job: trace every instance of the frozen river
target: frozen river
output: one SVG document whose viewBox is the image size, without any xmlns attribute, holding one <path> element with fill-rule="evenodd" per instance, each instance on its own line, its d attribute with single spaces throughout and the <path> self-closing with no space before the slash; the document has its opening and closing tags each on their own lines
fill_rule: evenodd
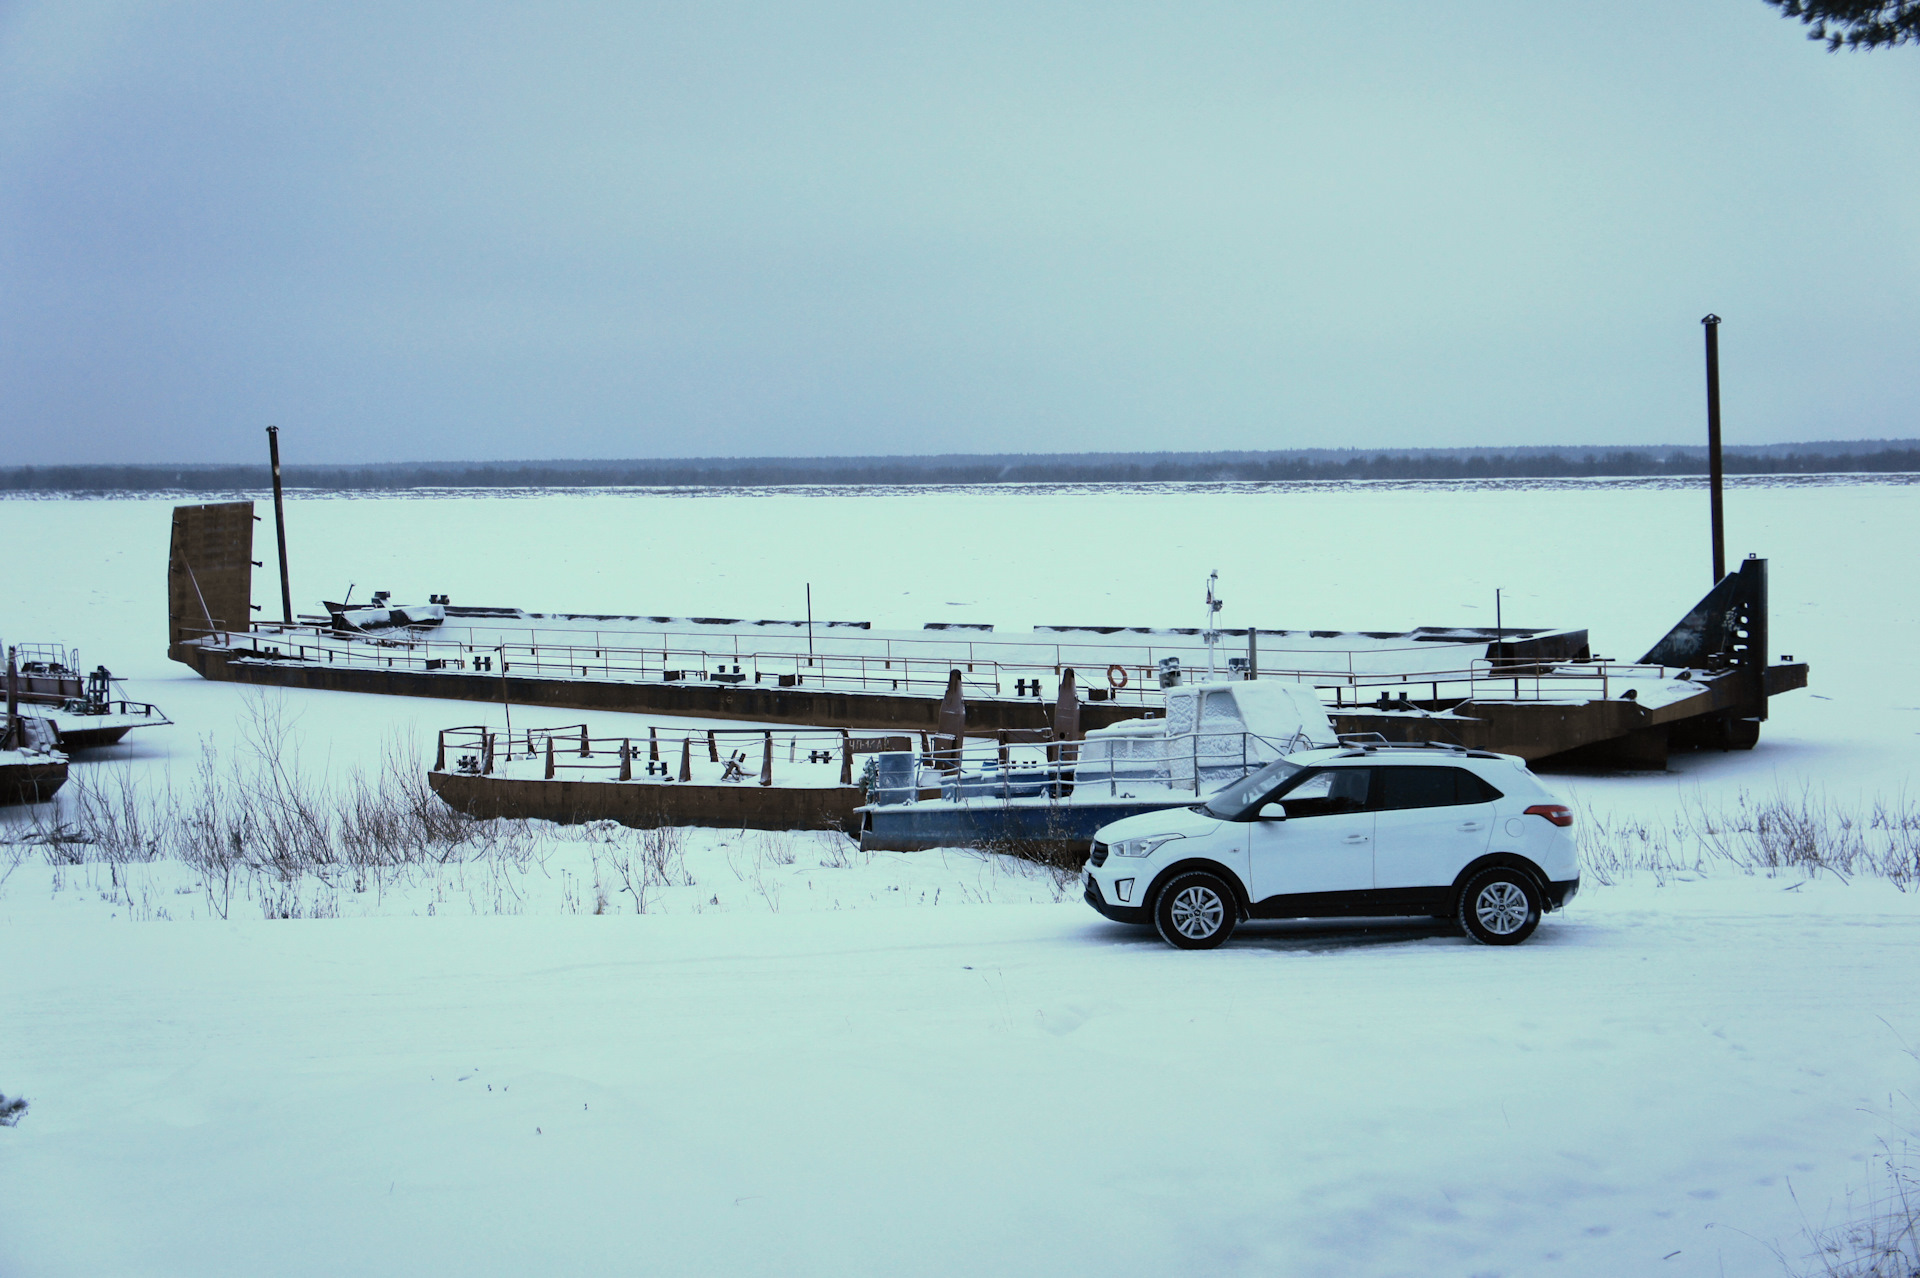
<svg viewBox="0 0 1920 1278">
<path fill-rule="evenodd" d="M 60 866 L 34 851 L 0 883 L 0 1090 L 33 1102 L 20 1127 L 0 1130 L 0 1273 L 889 1273 L 1742 1274 L 1775 1272 L 1815 1228 L 1860 1216 L 1881 1144 L 1913 1128 L 1920 1016 L 1906 992 L 1920 940 L 1920 897 L 1884 876 L 1752 872 L 1702 852 L 1704 832 L 1757 807 L 1819 809 L 1826 823 L 1912 812 L 1920 735 L 1920 607 L 1907 560 L 1920 532 L 1920 487 L 1890 480 L 1737 484 L 1728 495 L 1728 553 L 1771 559 L 1773 653 L 1812 663 L 1811 688 L 1781 696 L 1754 752 L 1682 755 L 1662 774 L 1559 777 L 1600 860 L 1659 845 L 1667 868 L 1592 867 L 1580 898 L 1516 951 L 1482 950 L 1428 925 L 1257 924 L 1213 954 L 1183 954 L 1093 916 L 1070 883 L 968 853 L 851 856 L 829 839 L 692 834 L 667 882 L 636 896 L 610 868 L 624 835 L 533 831 L 505 855 L 388 876 L 245 885 L 220 902 L 177 863 Z M 1207 572 L 1219 569 L 1223 626 L 1372 630 L 1491 625 L 1498 588 L 1507 626 L 1584 626 L 1603 655 L 1636 658 L 1708 587 L 1705 491 L 1691 484 L 1373 486 L 293 497 L 288 530 L 297 610 L 355 589 L 540 610 L 746 617 L 817 615 L 914 630 L 929 622 L 1198 626 Z M 0 543 L 10 548 L 0 639 L 75 645 L 177 720 L 77 766 L 92 785 L 191 791 L 203 742 L 234 752 L 257 705 L 164 659 L 168 500 L 0 500 Z M 279 701 L 305 768 L 341 788 L 395 739 L 501 713 L 464 703 L 286 692 Z M 645 735 L 628 716 L 516 711 L 613 735 Z M 255 574 L 255 602 L 278 611 L 271 567 Z M 262 523 L 255 557 L 272 565 L 271 523 Z"/>
</svg>

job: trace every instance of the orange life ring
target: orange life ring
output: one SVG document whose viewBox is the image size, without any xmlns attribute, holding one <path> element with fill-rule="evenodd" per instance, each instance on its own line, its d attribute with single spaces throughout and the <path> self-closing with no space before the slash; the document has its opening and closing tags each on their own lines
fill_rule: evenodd
<svg viewBox="0 0 1920 1278">
<path fill-rule="evenodd" d="M 1107 672 L 1107 676 L 1110 686 L 1116 690 L 1126 687 L 1129 681 L 1129 677 L 1125 668 L 1121 665 L 1116 663 L 1109 666 Z"/>
</svg>

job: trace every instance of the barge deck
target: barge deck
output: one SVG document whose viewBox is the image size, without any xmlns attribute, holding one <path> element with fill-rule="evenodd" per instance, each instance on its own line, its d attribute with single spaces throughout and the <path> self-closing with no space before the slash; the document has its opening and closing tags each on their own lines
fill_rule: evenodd
<svg viewBox="0 0 1920 1278">
<path fill-rule="evenodd" d="M 1674 747 L 1751 747 L 1771 696 L 1807 684 L 1805 664 L 1766 662 L 1766 562 L 1748 559 L 1638 663 L 1595 659 L 1584 630 L 1425 628 L 1393 633 L 1310 630 L 1219 630 L 1212 648 L 1200 631 L 1063 625 L 1013 633 L 944 624 L 917 631 L 883 631 L 861 622 L 811 622 L 561 614 L 434 604 L 436 624 L 370 631 L 317 616 L 290 624 L 251 621 L 252 502 L 175 508 L 169 575 L 169 655 L 210 679 L 289 687 L 876 731 L 937 731 L 950 677 L 961 681 L 969 734 L 1045 729 L 1062 686 L 1078 686 L 1082 727 L 1095 728 L 1160 711 L 1166 688 L 1219 661 L 1233 675 L 1314 687 L 1342 733 L 1376 733 L 1390 741 L 1437 740 L 1544 760 L 1658 769 Z"/>
</svg>

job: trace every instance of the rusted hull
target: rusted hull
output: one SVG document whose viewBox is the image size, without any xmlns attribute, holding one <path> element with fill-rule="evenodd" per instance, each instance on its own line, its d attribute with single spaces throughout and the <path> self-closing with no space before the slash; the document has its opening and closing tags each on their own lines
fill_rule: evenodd
<svg viewBox="0 0 1920 1278">
<path fill-rule="evenodd" d="M 1448 712 L 1437 717 L 1353 709 L 1331 713 L 1338 733 L 1376 733 L 1391 741 L 1435 741 L 1518 755 L 1532 763 L 1641 769 L 1664 769 L 1671 752 L 1682 749 L 1749 749 L 1757 742 L 1764 700 L 1753 695 L 1751 677 L 1740 670 L 1702 680 L 1700 694 L 1653 710 L 1620 698 L 1578 703 L 1533 702 L 1464 702 L 1423 706 Z M 1767 667 L 1765 688 L 1768 696 L 1807 686 L 1808 668 L 1804 662 Z"/>
<path fill-rule="evenodd" d="M 48 801 L 64 785 L 68 777 L 68 764 L 63 761 L 0 764 L 0 804 L 27 804 Z"/>
<path fill-rule="evenodd" d="M 857 808 L 865 801 L 865 791 L 858 786 L 815 788 L 764 786 L 749 783 L 718 785 L 523 779 L 429 771 L 428 783 L 437 795 L 455 809 L 476 817 L 543 819 L 569 824 L 609 819 L 632 827 L 689 826 L 763 830 L 838 829 L 857 836 L 860 824 Z"/>
<path fill-rule="evenodd" d="M 386 670 L 233 657 L 221 650 L 181 644 L 173 654 L 209 679 L 275 686 L 500 703 L 504 694 L 513 704 L 753 722 L 794 722 L 820 727 L 938 733 L 942 700 L 936 697 L 811 691 L 804 688 L 573 680 L 437 671 Z M 1701 696 L 1654 711 L 1627 701 L 1450 703 L 1426 708 L 1450 710 L 1448 717 L 1432 718 L 1351 708 L 1332 712 L 1334 724 L 1341 733 L 1379 732 L 1389 740 L 1436 740 L 1518 755 L 1532 762 L 1573 754 L 1567 762 L 1631 768 L 1663 768 L 1670 749 L 1718 743 L 1722 749 L 1751 746 L 1744 729 L 1725 725 L 1758 717 L 1747 681 L 1730 677 L 1703 684 Z M 966 727 L 969 735 L 1049 727 L 1055 706 L 1047 701 L 968 701 Z M 1142 708 L 1085 702 L 1079 707 L 1083 731 L 1138 716 Z M 1798 663 L 1767 670 L 1768 695 L 1805 686 L 1808 668 Z"/>
<path fill-rule="evenodd" d="M 68 729 L 64 728 L 57 731 L 57 743 L 63 752 L 104 747 L 118 743 L 136 725 L 121 725 L 107 728 Z"/>
<path fill-rule="evenodd" d="M 916 851 L 952 847 L 990 848 L 1061 864 L 1078 863 L 1088 852 L 1094 833 L 1103 826 L 1129 816 L 1193 804 L 1193 796 L 1181 795 L 1158 800 L 1117 801 L 1110 803 L 1051 803 L 1044 800 L 1016 800 L 1004 803 L 930 804 L 892 804 L 868 808 L 860 835 L 862 850 Z"/>
<path fill-rule="evenodd" d="M 221 650 L 184 643 L 169 653 L 208 679 L 274 686 L 435 698 L 501 704 L 503 697 L 513 704 L 756 722 L 792 722 L 821 727 L 937 733 L 941 701 L 938 697 L 822 691 L 761 685 L 708 685 L 557 679 L 452 671 L 416 671 L 239 658 Z M 967 702 L 967 732 L 984 735 L 1003 729 L 1042 729 L 1050 726 L 1055 706 L 1050 700 L 976 700 Z M 1090 702 L 1080 707 L 1083 730 L 1140 716 L 1142 708 Z"/>
</svg>

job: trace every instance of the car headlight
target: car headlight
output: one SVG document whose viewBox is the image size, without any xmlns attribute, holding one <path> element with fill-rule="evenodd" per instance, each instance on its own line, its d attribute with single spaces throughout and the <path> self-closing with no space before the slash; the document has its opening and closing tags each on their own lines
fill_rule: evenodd
<svg viewBox="0 0 1920 1278">
<path fill-rule="evenodd" d="M 1164 844 L 1185 837 L 1180 834 L 1167 834 L 1121 841 L 1112 845 L 1112 851 L 1116 856 L 1133 857 L 1137 858 L 1149 856 Z"/>
</svg>

